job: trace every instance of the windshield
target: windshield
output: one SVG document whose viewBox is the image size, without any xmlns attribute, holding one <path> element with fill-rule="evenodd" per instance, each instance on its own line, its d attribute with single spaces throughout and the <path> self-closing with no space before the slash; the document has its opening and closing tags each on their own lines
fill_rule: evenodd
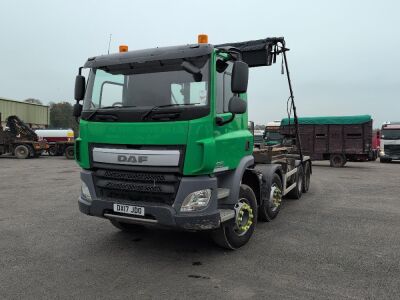
<svg viewBox="0 0 400 300">
<path fill-rule="evenodd" d="M 283 138 L 283 136 L 278 132 L 270 131 L 266 131 L 265 134 L 265 140 L 269 141 L 270 140 L 282 140 Z"/>
<path fill-rule="evenodd" d="M 381 132 L 381 138 L 384 139 L 400 139 L 400 129 L 383 129 Z"/>
<path fill-rule="evenodd" d="M 91 69 L 84 101 L 83 110 L 94 110 L 106 107 L 114 107 L 118 108 L 129 107 L 178 106 L 184 105 L 199 106 L 206 106 L 208 103 L 208 92 L 209 88 L 208 83 L 208 56 L 201 56 L 203 57 L 190 58 L 189 62 L 200 70 L 201 74 L 192 74 L 185 70 L 181 67 L 182 59 L 141 63 L 115 65 L 99 69 Z"/>
</svg>

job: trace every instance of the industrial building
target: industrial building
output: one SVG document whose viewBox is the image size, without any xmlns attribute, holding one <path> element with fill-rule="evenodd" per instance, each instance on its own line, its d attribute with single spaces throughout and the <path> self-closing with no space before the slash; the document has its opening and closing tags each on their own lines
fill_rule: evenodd
<svg viewBox="0 0 400 300">
<path fill-rule="evenodd" d="M 0 109 L 1 125 L 5 127 L 5 122 L 9 115 L 16 115 L 29 126 L 32 128 L 47 128 L 49 124 L 50 119 L 49 112 L 49 106 L 29 103 L 9 99 L 1 98 L 0 96 Z"/>
</svg>

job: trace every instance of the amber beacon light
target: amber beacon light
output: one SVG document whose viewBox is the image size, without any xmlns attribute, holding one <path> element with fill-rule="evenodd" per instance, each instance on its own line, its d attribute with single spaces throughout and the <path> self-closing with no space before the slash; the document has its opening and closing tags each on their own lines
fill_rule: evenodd
<svg viewBox="0 0 400 300">
<path fill-rule="evenodd" d="M 198 43 L 200 44 L 204 44 L 208 43 L 208 35 L 204 34 L 199 34 L 198 37 Z"/>
<path fill-rule="evenodd" d="M 128 52 L 128 46 L 126 45 L 120 45 L 119 48 L 119 52 Z"/>
</svg>

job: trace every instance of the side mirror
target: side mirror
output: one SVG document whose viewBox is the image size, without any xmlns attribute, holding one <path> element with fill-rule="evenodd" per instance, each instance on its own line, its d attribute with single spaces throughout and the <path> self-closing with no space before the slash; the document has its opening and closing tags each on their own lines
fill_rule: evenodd
<svg viewBox="0 0 400 300">
<path fill-rule="evenodd" d="M 229 102 L 228 109 L 232 114 L 242 114 L 246 112 L 247 108 L 247 102 L 237 96 L 233 96 L 230 100 Z"/>
<path fill-rule="evenodd" d="M 76 77 L 75 84 L 75 90 L 74 97 L 75 95 L 75 100 L 79 101 L 84 99 L 85 91 L 85 77 L 81 75 L 77 75 Z"/>
<path fill-rule="evenodd" d="M 74 104 L 73 111 L 73 115 L 76 119 L 77 118 L 81 116 L 83 106 L 77 102 L 78 103 Z"/>
<path fill-rule="evenodd" d="M 232 92 L 235 93 L 244 93 L 247 91 L 249 70 L 248 66 L 245 62 L 241 61 L 235 61 L 233 65 L 232 73 L 231 88 Z"/>
</svg>

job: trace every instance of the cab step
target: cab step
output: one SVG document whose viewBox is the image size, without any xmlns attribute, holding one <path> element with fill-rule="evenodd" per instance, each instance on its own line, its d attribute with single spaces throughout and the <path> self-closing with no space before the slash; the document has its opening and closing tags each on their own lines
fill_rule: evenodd
<svg viewBox="0 0 400 300">
<path fill-rule="evenodd" d="M 231 209 L 219 209 L 220 215 L 220 217 L 221 223 L 225 222 L 235 217 L 235 210 Z"/>
<path fill-rule="evenodd" d="M 226 188 L 218 188 L 217 193 L 217 199 L 222 199 L 228 197 L 230 193 L 230 189 Z"/>
</svg>

